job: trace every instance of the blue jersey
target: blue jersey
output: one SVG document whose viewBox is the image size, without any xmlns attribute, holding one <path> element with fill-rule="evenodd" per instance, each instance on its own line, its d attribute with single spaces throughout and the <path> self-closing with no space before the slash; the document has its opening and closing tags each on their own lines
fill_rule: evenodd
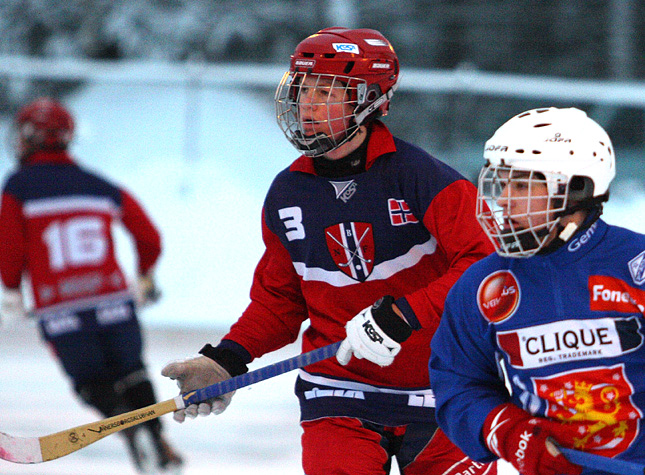
<svg viewBox="0 0 645 475">
<path fill-rule="evenodd" d="M 645 236 L 598 220 L 555 252 L 526 259 L 513 259 L 492 255 L 470 267 L 449 293 L 441 323 L 432 341 L 430 376 L 437 399 L 437 418 L 440 426 L 466 454 L 477 461 L 490 461 L 496 458 L 487 448 L 481 435 L 484 420 L 494 407 L 510 401 L 532 414 L 577 427 L 577 434 L 567 442 L 572 448 L 615 458 L 645 462 L 645 438 L 642 427 L 645 408 L 645 350 L 644 341 L 645 277 Z"/>
</svg>

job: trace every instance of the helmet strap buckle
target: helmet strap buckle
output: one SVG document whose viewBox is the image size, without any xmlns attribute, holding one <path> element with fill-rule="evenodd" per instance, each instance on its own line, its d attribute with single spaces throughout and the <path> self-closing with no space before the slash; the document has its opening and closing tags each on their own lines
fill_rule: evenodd
<svg viewBox="0 0 645 475">
<path fill-rule="evenodd" d="M 577 230 L 579 226 L 577 224 L 573 222 L 569 222 L 559 234 L 558 237 L 560 239 L 564 242 L 566 242 L 574 235 Z"/>
</svg>

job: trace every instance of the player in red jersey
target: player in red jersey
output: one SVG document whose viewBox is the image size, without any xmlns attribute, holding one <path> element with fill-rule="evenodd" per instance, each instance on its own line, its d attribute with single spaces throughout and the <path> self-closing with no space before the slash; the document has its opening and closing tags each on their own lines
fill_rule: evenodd
<svg viewBox="0 0 645 475">
<path fill-rule="evenodd" d="M 27 316 L 22 299 L 22 278 L 27 278 L 33 293 L 34 314 L 39 320 L 41 332 L 72 382 L 76 393 L 87 403 L 107 417 L 155 403 L 156 398 L 142 358 L 142 337 L 135 309 L 135 300 L 116 259 L 111 226 L 119 220 L 133 236 L 137 251 L 141 302 L 155 300 L 159 295 L 154 285 L 153 268 L 162 250 L 160 234 L 140 204 L 126 191 L 76 164 L 68 150 L 74 131 L 74 118 L 61 103 L 49 98 L 41 98 L 23 107 L 16 115 L 13 131 L 19 167 L 9 176 L 4 185 L 0 213 L 0 273 L 3 285 L 0 317 L 4 323 Z M 161 423 L 155 419 L 138 429 L 125 431 L 132 456 L 138 468 L 145 472 L 152 464 L 163 469 L 175 469 L 182 462 L 163 437 Z"/>
<path fill-rule="evenodd" d="M 440 317 L 446 293 L 466 268 L 494 250 L 475 220 L 476 188 L 459 173 L 415 146 L 393 136 L 379 118 L 386 115 L 399 78 L 399 60 L 388 40 L 378 31 L 366 29 L 327 28 L 300 42 L 275 95 L 278 125 L 302 156 L 275 178 L 264 203 L 262 227 L 266 250 L 255 272 L 250 305 L 217 347 L 205 346 L 200 357 L 168 365 L 162 373 L 177 380 L 182 391 L 196 389 L 245 372 L 250 361 L 296 340 L 305 320 L 310 324 L 303 334 L 303 352 L 345 340 L 337 356 L 301 369 L 296 386 L 301 408 L 303 465 L 305 474 L 388 474 L 394 457 L 405 475 L 495 474 L 495 465 L 474 463 L 446 438 L 434 422 L 434 399 L 428 376 L 430 341 Z M 177 412 L 176 419 L 224 411 L 232 394 Z"/>
</svg>

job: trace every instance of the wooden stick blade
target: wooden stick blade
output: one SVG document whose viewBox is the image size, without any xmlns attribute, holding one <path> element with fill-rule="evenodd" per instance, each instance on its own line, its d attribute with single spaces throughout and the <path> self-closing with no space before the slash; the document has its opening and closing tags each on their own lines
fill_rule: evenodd
<svg viewBox="0 0 645 475">
<path fill-rule="evenodd" d="M 38 438 L 22 438 L 0 433 L 0 458 L 15 463 L 39 463 L 59 458 L 81 449 L 109 435 L 186 407 L 191 404 L 196 404 L 235 390 L 317 362 L 332 357 L 342 342 L 336 342 L 262 368 L 211 385 L 156 404 L 88 424 Z"/>
<path fill-rule="evenodd" d="M 30 438 L 14 437 L 0 432 L 0 458 L 11 462 L 29 464 L 44 462 L 62 457 L 85 447 L 109 435 L 156 418 L 182 407 L 184 403 L 175 398 L 122 414 L 38 438 Z"/>
</svg>

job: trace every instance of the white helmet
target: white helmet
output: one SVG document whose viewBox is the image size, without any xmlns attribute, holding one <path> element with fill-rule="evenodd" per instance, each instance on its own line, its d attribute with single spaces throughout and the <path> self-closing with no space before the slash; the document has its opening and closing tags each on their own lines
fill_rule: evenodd
<svg viewBox="0 0 645 475">
<path fill-rule="evenodd" d="M 512 118 L 500 127 L 486 143 L 484 154 L 486 164 L 480 173 L 478 187 L 477 218 L 500 255 L 512 257 L 529 257 L 544 248 L 550 236 L 562 217 L 581 209 L 596 209 L 596 217 L 600 215 L 603 201 L 607 201 L 609 186 L 615 175 L 615 158 L 610 138 L 601 126 L 587 116 L 584 111 L 574 108 L 559 109 L 552 107 L 526 111 Z M 531 194 L 526 198 L 528 207 L 522 213 L 524 219 L 528 218 L 528 225 L 517 225 L 520 215 L 510 215 L 510 206 L 501 206 L 499 199 L 509 183 L 517 184 L 521 179 L 530 191 L 531 183 L 546 183 L 548 196 L 547 210 L 539 210 L 536 201 L 531 207 Z M 572 228 L 569 232 L 558 235 L 565 242 L 576 229 Z"/>
</svg>

